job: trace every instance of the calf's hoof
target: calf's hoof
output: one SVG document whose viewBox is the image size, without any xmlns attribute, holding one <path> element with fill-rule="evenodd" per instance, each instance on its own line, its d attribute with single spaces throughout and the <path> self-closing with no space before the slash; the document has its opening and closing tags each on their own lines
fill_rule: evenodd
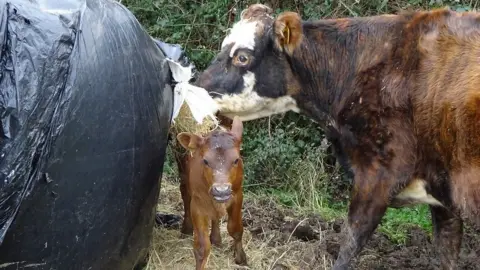
<svg viewBox="0 0 480 270">
<path fill-rule="evenodd" d="M 210 237 L 211 244 L 217 247 L 221 247 L 222 245 L 222 240 L 220 235 L 219 234 L 217 235 L 212 234 Z"/>
<path fill-rule="evenodd" d="M 181 232 L 181 233 L 180 237 L 182 238 L 186 238 L 192 236 L 193 236 L 193 230 L 191 229 L 183 229 L 182 227 Z"/>
<path fill-rule="evenodd" d="M 181 232 L 180 237 L 181 239 L 185 239 L 191 237 L 193 237 L 193 232 L 189 233 L 187 233 Z"/>
<path fill-rule="evenodd" d="M 193 226 L 190 224 L 185 223 L 185 220 L 182 224 L 181 231 L 181 237 L 184 238 L 188 236 L 193 236 Z"/>
<path fill-rule="evenodd" d="M 235 259 L 235 263 L 238 265 L 242 265 L 246 266 L 247 264 L 247 259 L 246 254 L 243 249 L 238 250 L 240 251 L 235 251 L 234 253 Z"/>
</svg>

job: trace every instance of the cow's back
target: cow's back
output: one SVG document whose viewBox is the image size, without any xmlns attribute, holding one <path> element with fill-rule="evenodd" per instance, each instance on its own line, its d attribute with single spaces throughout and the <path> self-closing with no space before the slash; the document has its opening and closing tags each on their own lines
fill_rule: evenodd
<svg viewBox="0 0 480 270">
<path fill-rule="evenodd" d="M 476 131 L 480 124 L 480 113 L 477 108 L 480 101 L 480 20 L 472 15 L 461 16 L 455 13 L 445 13 L 443 20 L 438 19 L 430 23 L 429 29 L 421 33 L 418 43 L 418 49 L 421 56 L 418 77 L 417 89 L 413 94 L 414 111 L 417 133 L 435 145 L 435 149 L 445 157 L 444 162 L 451 164 L 452 168 L 459 166 L 465 162 L 473 162 L 477 161 L 480 166 L 480 137 Z"/>
</svg>

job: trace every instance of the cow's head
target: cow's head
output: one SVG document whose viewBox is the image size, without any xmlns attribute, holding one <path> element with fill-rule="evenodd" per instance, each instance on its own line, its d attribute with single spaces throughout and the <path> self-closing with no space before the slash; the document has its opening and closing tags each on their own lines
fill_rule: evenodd
<svg viewBox="0 0 480 270">
<path fill-rule="evenodd" d="M 299 113 L 295 100 L 291 97 L 300 91 L 300 86 L 297 80 L 292 74 L 286 55 L 291 53 L 302 41 L 302 25 L 300 16 L 293 12 L 284 12 L 274 19 L 272 9 L 262 4 L 255 4 L 242 11 L 241 20 L 235 23 L 229 34 L 223 39 L 221 50 L 206 70 L 198 78 L 196 84 L 206 89 L 219 105 L 220 113 L 230 118 L 236 115 L 242 120 L 246 121 L 284 112 L 291 110 Z"/>
</svg>

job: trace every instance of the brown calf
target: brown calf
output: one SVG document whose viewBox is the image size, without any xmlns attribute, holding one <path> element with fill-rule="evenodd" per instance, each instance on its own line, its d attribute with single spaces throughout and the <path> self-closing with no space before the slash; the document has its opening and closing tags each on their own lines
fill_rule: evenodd
<svg viewBox="0 0 480 270">
<path fill-rule="evenodd" d="M 187 157 L 185 167 L 186 179 L 182 196 L 185 208 L 184 225 L 181 230 L 185 233 L 190 233 L 190 227 L 192 224 L 194 235 L 194 251 L 196 262 L 196 269 L 204 269 L 210 253 L 211 244 L 217 245 L 221 244 L 220 228 L 219 227 L 220 219 L 228 213 L 228 220 L 227 229 L 229 234 L 234 240 L 234 255 L 236 264 L 246 264 L 246 256 L 242 243 L 243 230 L 242 215 L 243 193 L 242 187 L 243 179 L 243 163 L 240 153 L 240 148 L 242 140 L 243 125 L 239 118 L 234 118 L 230 131 L 214 131 L 203 137 L 190 133 L 181 133 L 176 136 L 181 146 L 192 152 Z M 211 223 L 211 233 L 209 238 L 208 231 Z"/>
<path fill-rule="evenodd" d="M 353 257 L 360 252 L 390 206 L 398 207 L 413 203 L 427 203 L 431 208 L 435 239 L 443 269 L 451 269 L 456 267 L 462 236 L 462 221 L 468 219 L 480 226 L 480 13 L 458 13 L 445 9 L 369 17 L 303 21 L 297 13 L 285 12 L 274 18 L 271 8 L 256 3 L 242 12 L 240 21 L 235 24 L 223 42 L 221 51 L 198 79 L 196 85 L 207 89 L 217 102 L 224 116 L 238 115 L 245 121 L 291 110 L 309 116 L 323 126 L 335 147 L 337 155 L 344 166 L 350 167 L 354 175 L 354 184 L 345 231 L 347 238 L 341 248 L 333 269 L 346 269 Z"/>
<path fill-rule="evenodd" d="M 184 209 L 183 222 L 181 227 L 182 237 L 186 235 L 193 235 L 193 227 L 190 215 L 190 204 L 185 202 L 190 202 L 190 197 L 187 186 L 188 182 L 188 173 L 189 169 L 187 166 L 187 162 L 189 158 L 189 151 L 186 149 L 178 142 L 172 142 L 171 147 L 175 161 L 176 162 L 180 180 L 180 189 L 182 200 L 184 203 Z M 232 129 L 232 121 L 231 119 L 221 115 L 216 115 L 220 126 L 226 129 Z M 172 138 L 176 138 L 178 134 L 172 131 L 171 131 L 170 135 Z"/>
</svg>

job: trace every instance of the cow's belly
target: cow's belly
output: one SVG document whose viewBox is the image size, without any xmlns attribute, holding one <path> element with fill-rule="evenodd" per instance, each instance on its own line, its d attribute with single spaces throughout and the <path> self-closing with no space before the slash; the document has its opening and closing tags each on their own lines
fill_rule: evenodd
<svg viewBox="0 0 480 270">
<path fill-rule="evenodd" d="M 392 201 L 389 206 L 396 208 L 414 205 L 419 204 L 425 204 L 438 206 L 442 206 L 442 203 L 435 198 L 430 194 L 427 191 L 425 187 L 427 183 L 422 179 L 414 179 L 411 183 L 404 188 Z"/>
</svg>

